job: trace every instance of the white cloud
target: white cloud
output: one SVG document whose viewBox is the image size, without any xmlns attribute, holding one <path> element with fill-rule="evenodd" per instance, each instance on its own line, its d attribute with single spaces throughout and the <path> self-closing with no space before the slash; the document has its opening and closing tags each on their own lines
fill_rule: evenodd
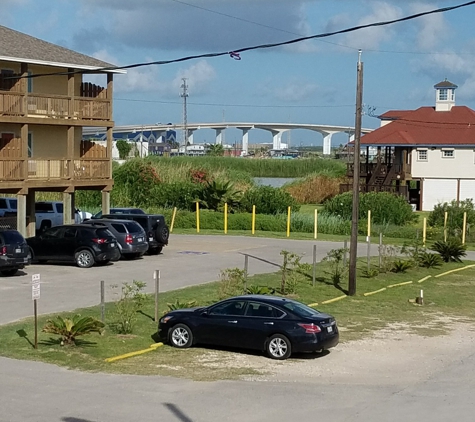
<svg viewBox="0 0 475 422">
<path fill-rule="evenodd" d="M 327 95 L 315 83 L 294 78 L 286 82 L 283 81 L 269 80 L 259 87 L 257 91 L 260 96 L 268 98 L 271 98 L 280 102 L 291 103 L 296 103 L 314 98 L 318 95 L 323 96 Z"/>
<path fill-rule="evenodd" d="M 200 60 L 187 68 L 178 70 L 177 74 L 172 83 L 173 88 L 177 93 L 183 81 L 182 78 L 186 78 L 190 95 L 200 95 L 207 91 L 210 84 L 216 77 L 216 73 L 213 67 L 205 60 Z"/>
<path fill-rule="evenodd" d="M 424 16 L 415 21 L 419 28 L 416 38 L 417 45 L 424 50 L 428 50 L 436 47 L 439 42 L 445 38 L 446 38 L 449 33 L 448 25 L 443 14 L 434 14 L 430 15 Z M 432 9 L 433 5 L 426 3 L 415 3 L 411 8 L 411 13 L 419 13 Z"/>
</svg>

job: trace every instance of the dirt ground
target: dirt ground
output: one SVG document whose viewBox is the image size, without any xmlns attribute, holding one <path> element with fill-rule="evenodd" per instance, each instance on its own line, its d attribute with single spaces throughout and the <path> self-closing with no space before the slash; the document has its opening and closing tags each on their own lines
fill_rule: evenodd
<svg viewBox="0 0 475 422">
<path fill-rule="evenodd" d="M 286 361 L 274 361 L 258 354 L 230 353 L 209 350 L 200 359 L 201 364 L 207 366 L 212 370 L 214 366 L 226 364 L 231 368 L 250 368 L 260 373 L 260 375 L 244 376 L 245 380 L 280 382 L 308 382 L 341 383 L 383 385 L 388 384 L 392 385 L 414 383 L 427 379 L 435 372 L 474 353 L 475 347 L 475 323 L 440 317 L 435 324 L 439 324 L 446 334 L 436 331 L 427 331 L 426 335 L 414 332 L 412 327 L 397 324 L 378 331 L 364 339 L 342 343 L 330 351 L 319 354 L 298 355 Z M 418 327 L 422 329 L 435 328 L 433 323 L 431 327 Z"/>
</svg>

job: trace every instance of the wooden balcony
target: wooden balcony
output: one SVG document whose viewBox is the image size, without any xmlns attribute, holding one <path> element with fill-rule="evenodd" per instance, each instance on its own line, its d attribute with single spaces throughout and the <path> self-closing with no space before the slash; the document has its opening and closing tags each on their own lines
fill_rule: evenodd
<svg viewBox="0 0 475 422">
<path fill-rule="evenodd" d="M 111 100 L 106 98 L 92 97 L 70 97 L 66 96 L 29 93 L 28 95 L 13 91 L 0 91 L 0 116 L 23 117 L 48 118 L 53 119 L 72 119 L 96 121 L 108 121 L 112 120 L 111 110 L 112 110 Z"/>
<path fill-rule="evenodd" d="M 18 159 L 4 158 L 0 158 L 0 187 L 3 180 L 6 182 L 20 181 L 24 182 L 31 181 L 56 181 L 67 180 L 75 181 L 96 180 L 103 180 L 110 179 L 110 160 L 102 158 L 85 159 L 81 158 L 72 160 L 66 159 L 29 159 L 25 161 Z"/>
<path fill-rule="evenodd" d="M 395 180 L 407 180 L 411 179 L 411 164 L 405 164 L 404 165 L 398 164 L 390 164 L 380 163 L 379 168 L 377 163 L 360 163 L 360 178 L 370 178 L 375 172 L 380 171 L 385 174 L 390 174 L 394 175 Z M 347 163 L 347 177 L 353 178 L 354 174 L 354 163 Z"/>
</svg>

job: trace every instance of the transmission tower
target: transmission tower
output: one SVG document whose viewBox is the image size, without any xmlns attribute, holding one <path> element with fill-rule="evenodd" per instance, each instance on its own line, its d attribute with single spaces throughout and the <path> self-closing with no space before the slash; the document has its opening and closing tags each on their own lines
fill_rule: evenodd
<svg viewBox="0 0 475 422">
<path fill-rule="evenodd" d="M 182 85 L 181 83 L 182 92 L 180 95 L 183 99 L 183 144 L 185 147 L 185 151 L 188 144 L 188 139 L 187 118 L 187 99 L 188 95 L 187 91 L 188 87 L 186 82 L 187 78 L 182 78 Z"/>
</svg>

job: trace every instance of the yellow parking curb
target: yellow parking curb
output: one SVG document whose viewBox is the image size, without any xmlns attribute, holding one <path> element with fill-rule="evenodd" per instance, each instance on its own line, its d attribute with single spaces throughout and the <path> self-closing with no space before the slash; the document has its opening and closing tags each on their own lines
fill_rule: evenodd
<svg viewBox="0 0 475 422">
<path fill-rule="evenodd" d="M 386 288 L 382 288 L 380 289 L 375 291 L 364 293 L 364 296 L 368 296 L 381 292 L 386 290 Z"/>
<path fill-rule="evenodd" d="M 417 281 L 419 283 L 421 283 L 432 277 L 430 274 L 429 276 L 427 276 Z"/>
<path fill-rule="evenodd" d="M 309 304 L 306 306 L 313 307 L 318 305 L 318 303 L 310 303 L 312 304 Z"/>
<path fill-rule="evenodd" d="M 475 267 L 475 264 L 472 264 L 461 268 L 459 268 L 442 273 L 434 276 L 436 278 L 446 275 L 450 273 L 456 272 L 471 268 Z"/>
<path fill-rule="evenodd" d="M 409 282 L 405 282 L 389 285 L 388 284 L 387 288 L 391 288 L 395 287 L 400 286 L 411 284 L 414 282 L 412 281 L 407 281 Z"/>
<path fill-rule="evenodd" d="M 321 302 L 322 306 L 324 304 L 332 303 L 347 297 L 347 295 L 342 295 L 342 296 L 331 299 Z"/>
<path fill-rule="evenodd" d="M 153 351 L 162 346 L 163 346 L 163 343 L 159 342 L 160 343 L 152 344 L 149 348 L 133 352 L 128 353 L 121 355 L 105 359 L 105 362 L 109 362 L 108 363 L 116 361 L 143 354 Z"/>
</svg>

